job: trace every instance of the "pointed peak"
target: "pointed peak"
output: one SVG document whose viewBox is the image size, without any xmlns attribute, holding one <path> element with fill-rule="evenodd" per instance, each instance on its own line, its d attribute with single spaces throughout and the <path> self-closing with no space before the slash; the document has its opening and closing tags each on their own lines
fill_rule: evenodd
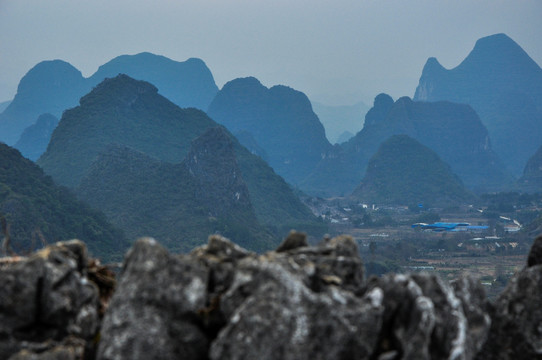
<svg viewBox="0 0 542 360">
<path fill-rule="evenodd" d="M 390 107 L 394 102 L 393 98 L 389 95 L 385 93 L 380 93 L 375 97 L 373 105 L 375 107 Z"/>
<path fill-rule="evenodd" d="M 439 62 L 435 57 L 430 57 L 426 62 L 422 71 L 424 74 L 429 72 L 432 73 L 439 71 L 445 70 L 445 69 Z"/>
<path fill-rule="evenodd" d="M 145 81 L 136 80 L 124 74 L 119 74 L 112 78 L 107 78 L 99 84 L 88 94 L 81 98 L 80 103 L 82 105 L 88 105 L 97 95 L 98 97 L 107 96 L 121 102 L 132 102 L 137 98 L 143 94 L 149 93 L 152 94 L 157 94 L 158 90 L 155 86 Z"/>
<path fill-rule="evenodd" d="M 237 78 L 228 82 L 224 85 L 222 90 L 228 89 L 231 88 L 239 88 L 243 87 L 250 88 L 265 88 L 257 78 L 250 76 L 251 77 Z"/>
<path fill-rule="evenodd" d="M 459 67 L 475 66 L 477 67 L 481 66 L 486 67 L 490 64 L 502 69 L 511 67 L 520 68 L 524 70 L 540 70 L 540 68 L 524 50 L 513 40 L 505 34 L 501 33 L 481 38 L 477 41 L 473 49 Z"/>
</svg>

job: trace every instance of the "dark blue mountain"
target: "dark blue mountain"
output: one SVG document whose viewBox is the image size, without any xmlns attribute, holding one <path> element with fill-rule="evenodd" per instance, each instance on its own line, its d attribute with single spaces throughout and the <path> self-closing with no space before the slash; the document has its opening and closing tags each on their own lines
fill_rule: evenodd
<svg viewBox="0 0 542 360">
<path fill-rule="evenodd" d="M 159 93 L 180 107 L 194 107 L 205 111 L 218 91 L 218 89 L 210 71 L 202 60 L 195 58 L 191 58 L 183 62 L 174 61 L 166 57 L 145 52 L 135 55 L 122 55 L 99 67 L 98 71 L 89 78 L 91 86 L 95 86 L 106 78 L 112 78 L 121 73 L 129 76 L 134 79 L 147 81 L 158 88 Z"/>
<path fill-rule="evenodd" d="M 513 179 L 506 171 L 498 156 L 493 152 L 487 131 L 477 115 L 470 106 L 443 101 L 431 103 L 413 101 L 407 97 L 400 98 L 395 103 L 387 94 L 380 94 L 375 99 L 374 106 L 366 115 L 364 128 L 353 138 L 336 149 L 335 153 L 322 161 L 314 173 L 301 184 L 301 189 L 311 193 L 325 195 L 345 195 L 351 192 L 363 177 L 369 160 L 377 151 L 381 143 L 393 135 L 407 135 L 436 152 L 440 158 L 451 166 L 453 172 L 458 175 L 467 187 L 475 192 L 493 191 L 501 189 L 512 183 Z"/>
<path fill-rule="evenodd" d="M 478 40 L 474 48 L 461 64 L 450 70 L 444 69 L 435 58 L 430 58 L 424 68 L 413 100 L 420 101 L 437 101 L 444 100 L 471 105 L 479 115 L 482 121 L 487 128 L 495 151 L 503 160 L 507 167 L 517 175 L 521 174 L 528 159 L 537 149 L 542 131 L 542 70 L 517 43 L 504 34 L 496 34 Z"/>
<path fill-rule="evenodd" d="M 452 171 L 449 165 L 442 161 L 435 152 L 406 135 L 394 135 L 382 143 L 377 151 L 369 161 L 366 173 L 361 183 L 353 192 L 352 198 L 363 202 L 380 204 L 409 205 L 422 203 L 434 206 L 442 206 L 465 203 L 474 198 L 472 194 L 466 190 L 462 182 Z"/>
<path fill-rule="evenodd" d="M 218 90 L 211 73 L 203 61 L 196 59 L 189 59 L 184 62 L 173 61 L 165 57 L 148 53 L 142 53 L 132 56 L 126 55 L 120 56 L 101 66 L 96 73 L 87 79 L 82 76 L 81 72 L 68 63 L 58 60 L 41 62 L 31 69 L 21 80 L 16 96 L 6 109 L 0 115 L 0 140 L 10 144 L 15 144 L 25 128 L 33 124 L 40 114 L 49 113 L 60 119 L 64 110 L 77 106 L 79 99 L 107 77 L 111 78 L 123 73 L 139 80 L 144 80 L 152 83 L 158 88 L 159 92 L 171 101 L 182 107 L 193 107 L 201 109 L 206 109 Z"/>
<path fill-rule="evenodd" d="M 322 234 L 325 227 L 297 197 L 285 181 L 279 176 L 259 157 L 252 154 L 237 141 L 234 136 L 222 127 L 217 131 L 218 125 L 202 111 L 194 108 L 181 108 L 159 94 L 157 88 L 147 82 L 134 80 L 124 74 L 114 78 L 106 79 L 80 100 L 80 105 L 65 112 L 54 132 L 46 152 L 36 161 L 56 182 L 77 190 L 81 196 L 110 216 L 112 221 L 131 235 L 167 236 L 172 241 L 177 241 L 178 231 L 183 226 L 174 222 L 185 222 L 188 228 L 191 223 L 191 240 L 197 232 L 200 243 L 210 232 L 219 231 L 236 239 L 251 237 L 243 232 L 255 223 L 254 218 L 277 238 L 294 228 L 316 234 L 315 229 Z M 235 213 L 231 211 L 228 204 L 245 205 L 244 212 L 236 208 Z M 188 203 L 176 204 L 175 200 L 186 199 Z M 186 180 L 186 173 L 194 175 L 193 180 Z M 187 166 L 181 169 L 180 164 L 184 161 Z"/>
<path fill-rule="evenodd" d="M 54 115 L 48 114 L 41 114 L 35 123 L 24 130 L 20 138 L 14 146 L 16 148 L 20 151 L 23 156 L 33 161 L 36 161 L 46 149 L 51 136 L 59 121 Z"/>
<path fill-rule="evenodd" d="M 33 124 L 41 114 L 49 113 L 59 118 L 64 110 L 77 105 L 80 97 L 89 89 L 80 71 L 68 63 L 60 60 L 41 62 L 29 71 L 20 81 L 16 95 L 13 100 L 0 115 L 0 140 L 11 146 L 16 143 L 25 128 Z"/>
<path fill-rule="evenodd" d="M 5 101 L 0 103 L 0 113 L 4 111 L 11 102 L 11 100 L 9 101 Z"/>
<path fill-rule="evenodd" d="M 524 170 L 523 175 L 518 182 L 519 189 L 524 192 L 533 193 L 542 193 L 542 146 L 540 146 L 534 155 L 530 157 Z"/>
<path fill-rule="evenodd" d="M 296 184 L 309 174 L 332 147 L 326 138 L 324 129 L 305 94 L 285 86 L 274 86 L 270 88 L 265 87 L 256 78 L 250 77 L 233 80 L 227 83 L 219 92 L 209 107 L 208 113 L 213 119 L 227 128 L 233 133 L 248 132 L 257 146 L 264 150 L 269 163 L 274 170 L 292 184 Z"/>
</svg>

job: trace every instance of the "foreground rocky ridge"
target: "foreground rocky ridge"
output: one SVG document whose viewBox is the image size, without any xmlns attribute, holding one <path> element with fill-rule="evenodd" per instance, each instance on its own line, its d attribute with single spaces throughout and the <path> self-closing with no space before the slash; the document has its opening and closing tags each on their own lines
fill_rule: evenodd
<svg viewBox="0 0 542 360">
<path fill-rule="evenodd" d="M 489 303 L 480 282 L 468 276 L 449 284 L 433 274 L 391 274 L 366 280 L 356 244 L 350 237 L 325 238 L 318 246 L 308 246 L 304 234 L 292 232 L 276 250 L 260 255 L 250 252 L 219 236 L 211 236 L 207 245 L 196 248 L 189 254 L 173 255 L 151 238 L 139 239 L 127 254 L 114 292 L 115 281 L 112 273 L 87 256 L 85 244 L 76 240 L 52 245 L 28 257 L 2 258 L 0 265 L 0 359 L 360 359 L 534 359 L 542 357 L 542 311 L 539 305 L 542 299 L 542 235 L 535 240 L 525 269 L 517 273 L 494 304 Z"/>
</svg>

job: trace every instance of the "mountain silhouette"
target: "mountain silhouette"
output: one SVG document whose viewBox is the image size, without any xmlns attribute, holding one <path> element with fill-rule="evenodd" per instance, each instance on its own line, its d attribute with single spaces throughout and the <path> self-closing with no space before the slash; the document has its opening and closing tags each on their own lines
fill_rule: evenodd
<svg viewBox="0 0 542 360">
<path fill-rule="evenodd" d="M 265 87 L 256 79 L 251 77 L 232 80 L 223 86 L 210 105 L 208 111 L 209 116 L 230 130 L 234 134 L 242 131 L 250 133 L 255 143 L 265 151 L 269 163 L 274 170 L 292 184 L 297 184 L 309 173 L 332 147 L 326 138 L 324 128 L 313 111 L 311 104 L 305 94 L 285 86 L 274 86 L 270 88 Z"/>
<path fill-rule="evenodd" d="M 502 159 L 508 168 L 516 175 L 521 174 L 529 157 L 536 151 L 542 129 L 542 70 L 517 43 L 504 34 L 496 34 L 478 40 L 473 49 L 463 61 L 455 68 L 448 70 L 441 66 L 435 58 L 430 58 L 424 68 L 414 97 L 415 101 L 437 101 L 444 100 L 472 105 L 489 132 L 494 150 Z"/>
<path fill-rule="evenodd" d="M 56 127 L 59 120 L 53 115 L 47 113 L 39 116 L 36 122 L 32 125 L 26 128 L 17 142 L 13 147 L 18 148 L 22 155 L 31 160 L 36 161 L 46 149 L 52 133 Z"/>
<path fill-rule="evenodd" d="M 60 60 L 43 61 L 31 69 L 21 80 L 18 86 L 17 93 L 13 100 L 0 115 L 0 140 L 10 145 L 15 144 L 25 128 L 35 123 L 36 119 L 42 114 L 49 113 L 59 118 L 64 110 L 77 105 L 79 99 L 88 89 L 81 72 L 68 63 Z"/>
<path fill-rule="evenodd" d="M 323 160 L 312 175 L 300 187 L 309 192 L 325 194 L 332 188 L 336 194 L 346 194 L 352 191 L 364 175 L 369 160 L 377 150 L 381 143 L 393 135 L 408 135 L 436 152 L 441 159 L 450 165 L 452 169 L 469 189 L 479 192 L 502 189 L 514 180 L 506 171 L 497 155 L 493 152 L 487 131 L 471 106 L 442 101 L 432 103 L 412 101 L 409 97 L 403 97 L 394 102 L 389 95 L 381 94 L 375 98 L 374 105 L 366 115 L 364 128 L 353 138 L 336 149 L 335 154 Z"/>
<path fill-rule="evenodd" d="M 135 80 L 125 75 L 120 75 L 114 78 L 105 80 L 80 100 L 80 106 L 65 112 L 53 134 L 47 150 L 37 162 L 45 171 L 61 184 L 73 188 L 83 187 L 82 181 L 95 165 L 96 160 L 112 145 L 126 147 L 166 163 L 177 165 L 186 160 L 191 165 L 191 151 L 197 154 L 199 149 L 213 149 L 212 136 L 201 138 L 203 143 L 209 142 L 207 148 L 203 145 L 194 147 L 193 141 L 218 125 L 203 112 L 194 108 L 182 109 L 159 94 L 156 88 L 147 82 Z M 295 228 L 309 228 L 323 231 L 323 226 L 310 211 L 295 195 L 286 182 L 281 178 L 259 157 L 249 152 L 227 131 L 232 145 L 224 145 L 223 149 L 234 149 L 236 166 L 229 166 L 236 169 L 248 190 L 250 202 L 258 223 L 270 229 L 275 234 Z M 233 164 L 230 150 L 217 153 L 208 154 L 207 163 L 215 156 L 217 164 L 205 167 L 188 167 L 195 173 L 203 168 L 209 171 L 208 180 L 220 179 L 217 169 L 221 169 L 220 164 Z M 198 201 L 212 210 L 203 212 L 205 217 L 214 215 L 212 208 L 205 199 L 213 187 L 209 185 L 199 190 Z M 196 177 L 204 185 L 202 174 Z M 244 199 L 244 191 L 239 191 L 240 199 Z M 238 224 L 249 219 L 247 214 Z M 216 146 L 224 144 L 222 139 Z M 91 202 L 91 196 L 84 197 Z M 114 166 L 106 168 L 114 171 Z"/>
<path fill-rule="evenodd" d="M 443 162 L 435 152 L 406 135 L 394 135 L 382 143 L 377 151 L 369 161 L 366 173 L 361 183 L 354 191 L 351 197 L 359 201 L 381 204 L 409 205 L 422 203 L 434 206 L 442 206 L 463 203 L 473 199 L 473 195 L 467 191 L 461 181 L 451 170 L 449 165 Z"/>
<path fill-rule="evenodd" d="M 95 86 L 106 78 L 112 78 L 122 73 L 138 80 L 144 80 L 156 86 L 160 94 L 181 107 L 194 107 L 205 111 L 218 90 L 211 72 L 201 59 L 191 58 L 183 62 L 174 61 L 166 57 L 145 52 L 134 55 L 123 55 L 115 58 L 100 67 L 89 79 L 91 86 Z"/>
<path fill-rule="evenodd" d="M 79 70 L 68 63 L 60 60 L 46 61 L 41 62 L 32 68 L 21 80 L 16 94 L 13 100 L 0 115 L 0 140 L 12 145 L 16 143 L 25 128 L 33 124 L 40 114 L 49 113 L 60 119 L 64 110 L 77 106 L 80 98 L 92 90 L 92 88 L 107 78 L 111 78 L 123 73 L 139 80 L 143 80 L 153 83 L 158 89 L 160 93 L 179 106 L 206 109 L 218 90 L 211 73 L 202 60 L 193 58 L 183 62 L 174 61 L 165 57 L 148 53 L 142 53 L 135 55 L 122 55 L 101 66 L 95 74 L 88 78 L 84 78 Z"/>
</svg>

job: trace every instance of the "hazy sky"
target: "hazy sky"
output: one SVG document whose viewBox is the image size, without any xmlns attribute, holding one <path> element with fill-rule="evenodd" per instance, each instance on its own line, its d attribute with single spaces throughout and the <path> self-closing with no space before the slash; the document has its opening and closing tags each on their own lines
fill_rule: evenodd
<svg viewBox="0 0 542 360">
<path fill-rule="evenodd" d="M 435 56 L 447 68 L 455 67 L 469 52 L 478 38 L 500 32 L 508 33 L 540 66 L 542 62 L 542 0 L 334 0 L 153 0 L 0 0 L 0 101 L 12 99 L 21 76 L 41 60 L 61 59 L 69 62 L 88 77 L 102 64 L 119 55 L 149 51 L 179 61 L 192 57 L 202 58 L 212 72 L 218 87 L 237 77 L 255 76 L 266 86 L 284 84 L 306 93 L 311 99 L 330 104 L 352 104 L 360 100 L 370 103 L 379 92 L 387 92 L 395 98 L 405 95 L 412 96 L 427 57 Z"/>
</svg>

